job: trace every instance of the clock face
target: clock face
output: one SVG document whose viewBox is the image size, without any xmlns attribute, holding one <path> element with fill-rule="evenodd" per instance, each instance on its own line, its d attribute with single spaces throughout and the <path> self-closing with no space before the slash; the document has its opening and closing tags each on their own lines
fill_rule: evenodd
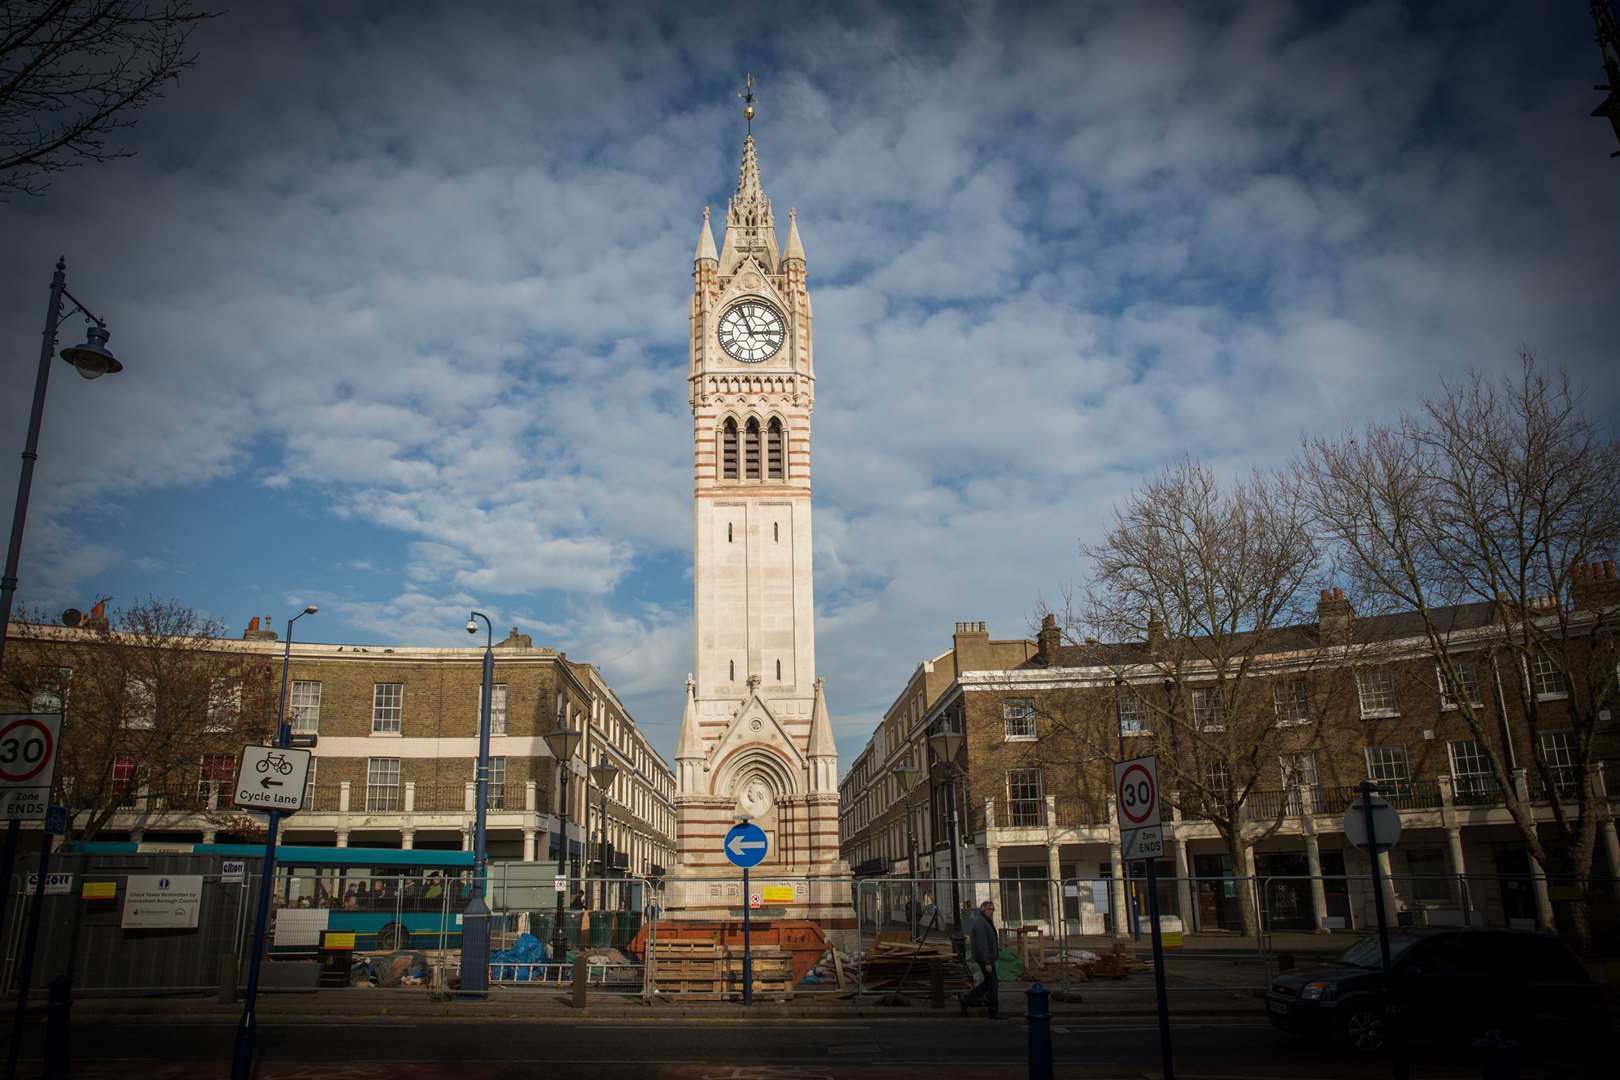
<svg viewBox="0 0 1620 1080">
<path fill-rule="evenodd" d="M 755 300 L 744 300 L 730 307 L 719 319 L 718 341 L 727 354 L 737 360 L 747 363 L 759 363 L 779 352 L 785 338 L 785 327 L 782 315 L 768 304 Z"/>
</svg>

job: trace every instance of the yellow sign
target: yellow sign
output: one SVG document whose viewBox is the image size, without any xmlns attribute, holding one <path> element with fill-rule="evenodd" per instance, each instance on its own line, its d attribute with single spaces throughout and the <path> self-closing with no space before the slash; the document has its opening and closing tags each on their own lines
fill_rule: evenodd
<svg viewBox="0 0 1620 1080">
<path fill-rule="evenodd" d="M 85 881 L 82 887 L 81 898 L 87 900 L 110 900 L 116 898 L 117 883 L 112 881 L 100 882 Z"/>
<path fill-rule="evenodd" d="M 352 932 L 343 932 L 323 931 L 321 939 L 321 948 L 329 950 L 351 950 L 355 948 L 356 933 Z"/>
<path fill-rule="evenodd" d="M 792 885 L 765 885 L 763 889 L 763 900 L 768 903 L 775 902 L 791 902 L 794 898 L 794 891 Z"/>
<path fill-rule="evenodd" d="M 1178 948 L 1183 948 L 1183 933 L 1179 931 L 1173 932 L 1161 931 L 1161 945 L 1163 949 Z"/>
</svg>

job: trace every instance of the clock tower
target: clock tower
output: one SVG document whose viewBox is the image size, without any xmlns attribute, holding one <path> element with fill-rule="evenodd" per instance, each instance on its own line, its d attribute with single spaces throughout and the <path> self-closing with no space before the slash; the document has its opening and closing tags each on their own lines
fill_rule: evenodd
<svg viewBox="0 0 1620 1080">
<path fill-rule="evenodd" d="M 772 909 L 785 907 L 797 919 L 848 916 L 831 887 L 817 888 L 813 879 L 848 873 L 838 856 L 836 753 L 823 685 L 816 671 L 811 529 L 811 421 L 815 382 L 806 259 L 794 212 L 789 211 L 786 244 L 779 246 L 773 207 L 763 188 L 752 131 L 744 140 L 736 189 L 728 204 L 718 252 L 706 208 L 694 258 L 690 327 L 689 398 L 694 420 L 694 669 L 688 679 L 676 760 L 679 858 L 667 911 L 678 918 L 717 918 L 738 907 L 740 898 L 708 887 L 739 878 L 720 848 L 723 835 L 742 816 L 765 828 L 771 847 L 754 880 L 777 885 Z"/>
</svg>

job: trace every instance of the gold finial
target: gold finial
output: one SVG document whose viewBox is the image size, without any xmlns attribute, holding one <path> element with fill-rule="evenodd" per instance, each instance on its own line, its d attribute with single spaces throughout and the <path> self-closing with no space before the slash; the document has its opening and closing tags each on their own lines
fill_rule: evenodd
<svg viewBox="0 0 1620 1080">
<path fill-rule="evenodd" d="M 738 92 L 737 96 L 745 102 L 743 113 L 748 125 L 748 132 L 751 136 L 751 122 L 755 115 L 755 106 L 754 81 L 751 73 L 747 73 L 745 77 L 745 86 L 743 90 Z"/>
</svg>

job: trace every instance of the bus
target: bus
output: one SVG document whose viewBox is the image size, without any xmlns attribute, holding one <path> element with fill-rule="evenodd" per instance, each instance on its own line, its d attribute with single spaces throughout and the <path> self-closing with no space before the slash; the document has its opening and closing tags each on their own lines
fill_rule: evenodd
<svg viewBox="0 0 1620 1080">
<path fill-rule="evenodd" d="M 277 910 L 323 910 L 328 930 L 355 932 L 357 948 L 402 949 L 412 947 L 460 947 L 462 913 L 472 893 L 473 852 L 278 845 L 273 907 Z M 137 844 L 131 841 L 92 841 L 69 844 L 69 851 L 89 855 L 130 855 L 149 853 L 189 854 L 210 860 L 197 868 L 203 873 L 219 873 L 222 860 L 242 860 L 254 872 L 264 856 L 263 844 Z"/>
</svg>

